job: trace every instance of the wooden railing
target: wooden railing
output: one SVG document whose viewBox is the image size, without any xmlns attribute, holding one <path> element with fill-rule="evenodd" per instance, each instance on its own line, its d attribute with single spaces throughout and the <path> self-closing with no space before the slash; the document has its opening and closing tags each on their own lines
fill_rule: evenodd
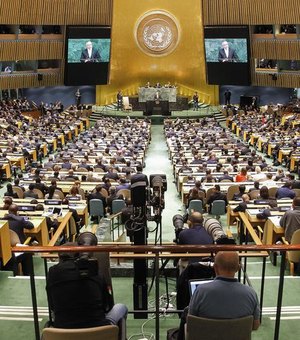
<svg viewBox="0 0 300 340">
<path fill-rule="evenodd" d="M 155 310 L 148 310 L 142 312 L 151 313 L 155 313 L 155 319 L 156 339 L 160 339 L 160 321 L 159 319 L 161 311 L 159 305 L 159 294 L 160 258 L 170 258 L 181 257 L 188 252 L 195 256 L 205 253 L 215 253 L 218 251 L 239 251 L 240 256 L 246 261 L 248 256 L 255 254 L 263 258 L 262 272 L 261 293 L 263 296 L 265 271 L 266 263 L 266 251 L 281 251 L 281 261 L 278 292 L 277 299 L 277 306 L 275 327 L 274 334 L 274 340 L 279 340 L 279 334 L 280 322 L 284 280 L 285 265 L 286 255 L 286 251 L 300 251 L 300 245 L 292 245 L 288 246 L 284 245 L 210 245 L 194 245 L 189 246 L 183 245 L 160 245 L 146 246 L 124 245 L 118 245 L 80 246 L 68 247 L 70 246 L 36 247 L 13 247 L 12 252 L 25 252 L 33 255 L 34 253 L 73 252 L 111 252 L 116 253 L 121 252 L 120 257 L 123 257 L 125 251 L 131 258 L 154 257 L 155 287 Z M 36 292 L 33 263 L 31 255 L 31 272 L 30 277 L 33 312 L 34 318 L 35 336 L 36 340 L 40 339 L 39 323 L 38 318 Z M 244 267 L 247 267 L 245 261 Z M 249 282 L 249 278 L 246 280 Z"/>
</svg>

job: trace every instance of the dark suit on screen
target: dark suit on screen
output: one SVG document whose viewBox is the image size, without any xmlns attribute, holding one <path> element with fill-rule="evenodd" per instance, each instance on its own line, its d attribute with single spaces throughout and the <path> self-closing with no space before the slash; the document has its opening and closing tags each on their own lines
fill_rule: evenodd
<svg viewBox="0 0 300 340">
<path fill-rule="evenodd" d="M 235 50 L 235 49 L 229 47 L 228 52 L 228 58 L 226 55 L 225 49 L 223 48 L 220 49 L 219 52 L 218 58 L 219 62 L 238 62 L 239 60 L 238 56 Z"/>
<path fill-rule="evenodd" d="M 93 48 L 92 50 L 91 57 L 89 57 L 88 51 L 89 50 L 85 49 L 82 51 L 80 61 L 83 63 L 87 62 L 92 63 L 100 62 L 101 60 L 100 56 L 99 51 Z"/>
</svg>

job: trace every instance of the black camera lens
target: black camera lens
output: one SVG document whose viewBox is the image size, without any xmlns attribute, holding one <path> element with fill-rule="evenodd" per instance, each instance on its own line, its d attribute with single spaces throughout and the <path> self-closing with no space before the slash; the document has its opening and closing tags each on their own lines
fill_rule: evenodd
<svg viewBox="0 0 300 340">
<path fill-rule="evenodd" d="M 175 228 L 176 229 L 183 229 L 184 221 L 183 216 L 179 214 L 177 214 L 173 216 L 173 225 Z"/>
</svg>

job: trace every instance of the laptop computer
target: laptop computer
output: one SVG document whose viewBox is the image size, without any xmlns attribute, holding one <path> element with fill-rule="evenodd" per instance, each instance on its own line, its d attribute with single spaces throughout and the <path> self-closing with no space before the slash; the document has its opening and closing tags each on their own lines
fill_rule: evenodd
<svg viewBox="0 0 300 340">
<path fill-rule="evenodd" d="M 209 279 L 210 278 L 207 278 L 203 279 L 193 279 L 189 280 L 189 287 L 190 295 L 191 297 L 199 285 L 201 285 L 205 283 L 208 283 L 213 282 L 214 279 L 213 278 Z"/>
<path fill-rule="evenodd" d="M 62 215 L 62 209 L 58 207 L 50 207 L 49 206 L 48 211 L 47 211 L 42 215 L 47 216 L 51 216 L 55 214 L 57 214 L 58 217 Z"/>
</svg>

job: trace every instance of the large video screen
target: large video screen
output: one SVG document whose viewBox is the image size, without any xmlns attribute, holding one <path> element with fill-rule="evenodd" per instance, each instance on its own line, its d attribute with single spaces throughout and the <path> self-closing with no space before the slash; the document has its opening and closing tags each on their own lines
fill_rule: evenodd
<svg viewBox="0 0 300 340">
<path fill-rule="evenodd" d="M 111 45 L 111 28 L 106 26 L 67 26 L 66 31 L 66 40 L 65 44 L 66 48 L 65 55 L 65 76 L 64 81 L 65 85 L 100 85 L 107 84 L 109 80 L 110 57 Z"/>
<path fill-rule="evenodd" d="M 248 26 L 209 26 L 204 28 L 204 38 L 207 78 L 208 84 L 227 85 L 250 85 L 251 81 L 250 78 L 249 31 Z"/>
</svg>

